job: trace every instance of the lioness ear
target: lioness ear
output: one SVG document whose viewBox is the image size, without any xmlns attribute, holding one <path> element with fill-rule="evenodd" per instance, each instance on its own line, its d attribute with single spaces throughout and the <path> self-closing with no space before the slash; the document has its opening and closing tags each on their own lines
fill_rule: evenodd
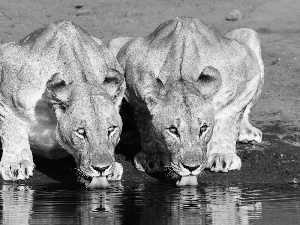
<svg viewBox="0 0 300 225">
<path fill-rule="evenodd" d="M 59 107 L 65 109 L 68 107 L 68 100 L 70 93 L 70 91 L 66 84 L 65 80 L 62 79 L 59 73 L 56 73 L 47 81 L 46 86 L 46 90 L 48 94 L 48 97 L 50 101 L 55 107 Z"/>
<path fill-rule="evenodd" d="M 124 78 L 124 82 L 117 88 L 114 97 L 113 95 L 114 100 L 113 100 L 116 107 L 120 107 L 122 100 L 125 94 L 126 85 L 125 80 Z"/>
<path fill-rule="evenodd" d="M 110 40 L 107 46 L 110 51 L 112 52 L 115 57 L 117 57 L 117 55 L 120 49 L 127 43 L 133 39 L 134 38 L 128 37 L 120 37 L 113 39 L 111 41 Z"/>
<path fill-rule="evenodd" d="M 196 84 L 200 85 L 200 87 L 198 88 L 201 94 L 206 98 L 210 97 L 211 96 L 218 91 L 222 83 L 222 78 L 220 72 L 215 68 L 210 66 L 206 66 L 200 74 L 197 79 Z"/>
<path fill-rule="evenodd" d="M 125 94 L 126 85 L 124 76 L 117 70 L 113 69 L 109 69 L 109 71 L 105 78 L 103 82 L 104 88 L 106 91 L 113 99 L 114 104 L 118 107 L 119 107 Z"/>
<path fill-rule="evenodd" d="M 159 98 L 162 93 L 164 89 L 164 84 L 162 80 L 158 77 L 155 77 L 153 73 L 146 73 L 143 78 L 143 82 L 142 80 L 143 85 L 142 89 L 140 92 L 142 93 L 142 97 L 146 103 L 148 108 L 150 109 L 154 107 L 158 102 Z"/>
<path fill-rule="evenodd" d="M 263 76 L 264 71 L 263 60 L 262 62 L 261 51 L 260 40 L 259 40 L 257 32 L 251 29 L 247 28 L 240 28 L 242 29 L 237 29 L 229 32 L 224 35 L 227 38 L 236 40 L 240 43 L 244 45 L 249 47 L 255 54 L 257 58 L 259 64 L 261 75 Z"/>
</svg>

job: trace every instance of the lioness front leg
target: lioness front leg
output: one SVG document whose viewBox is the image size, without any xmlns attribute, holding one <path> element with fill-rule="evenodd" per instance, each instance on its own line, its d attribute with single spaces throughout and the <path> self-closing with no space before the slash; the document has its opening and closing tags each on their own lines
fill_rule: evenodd
<svg viewBox="0 0 300 225">
<path fill-rule="evenodd" d="M 33 175 L 33 170 L 35 166 L 33 162 L 33 157 L 30 148 L 28 140 L 28 134 L 26 129 L 26 125 L 13 115 L 9 115 L 4 118 L 1 122 L 1 138 L 3 151 L 1 160 L 0 165 L 0 173 L 1 177 L 5 180 L 23 180 L 28 178 Z"/>
<path fill-rule="evenodd" d="M 249 116 L 250 110 L 253 104 L 252 101 L 247 107 L 244 113 L 243 118 L 241 122 L 241 127 L 240 125 L 239 133 L 238 142 L 245 143 L 253 143 L 253 142 L 257 143 L 261 143 L 262 139 L 262 132 L 258 129 L 252 126 L 249 121 Z"/>
<path fill-rule="evenodd" d="M 170 165 L 170 161 L 168 156 L 164 153 L 160 153 L 148 154 L 145 152 L 141 151 L 135 155 L 134 160 L 135 167 L 139 170 L 143 172 L 150 173 L 158 172 L 162 172 Z"/>
<path fill-rule="evenodd" d="M 213 135 L 208 145 L 208 149 L 207 151 L 208 155 L 207 166 L 211 171 L 218 172 L 227 172 L 231 170 L 239 170 L 241 167 L 241 159 L 237 156 L 236 151 L 236 143 L 238 130 L 238 126 L 235 118 L 220 118 L 216 123 L 213 131 Z"/>
<path fill-rule="evenodd" d="M 137 169 L 143 172 L 149 173 L 160 172 L 164 171 L 166 167 L 170 165 L 170 161 L 168 156 L 166 153 L 159 151 L 159 146 L 160 146 L 157 142 L 158 138 L 154 133 L 152 129 L 151 130 L 151 125 L 146 122 L 149 121 L 145 118 L 141 119 L 137 119 L 137 123 L 139 128 L 139 136 L 140 142 L 142 149 L 142 151 L 138 152 L 134 157 L 134 164 Z"/>
</svg>

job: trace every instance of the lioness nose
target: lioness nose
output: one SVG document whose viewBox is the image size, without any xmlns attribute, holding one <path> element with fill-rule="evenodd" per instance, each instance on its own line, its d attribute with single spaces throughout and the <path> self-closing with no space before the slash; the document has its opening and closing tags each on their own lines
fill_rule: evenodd
<svg viewBox="0 0 300 225">
<path fill-rule="evenodd" d="M 193 167 L 185 165 L 182 163 L 182 165 L 183 167 L 191 172 L 192 172 L 200 167 L 200 165 L 194 166 Z"/>
<path fill-rule="evenodd" d="M 103 172 L 111 167 L 111 165 L 109 165 L 107 166 L 102 167 L 96 166 L 91 166 L 94 170 L 98 171 L 100 174 L 105 173 Z"/>
</svg>

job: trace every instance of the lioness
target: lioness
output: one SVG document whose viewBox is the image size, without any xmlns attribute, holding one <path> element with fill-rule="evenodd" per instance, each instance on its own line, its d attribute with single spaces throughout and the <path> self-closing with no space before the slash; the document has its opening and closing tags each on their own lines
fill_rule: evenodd
<svg viewBox="0 0 300 225">
<path fill-rule="evenodd" d="M 4 180 L 16 180 L 29 178 L 33 173 L 34 165 L 30 145 L 45 151 L 51 151 L 59 146 L 63 148 L 73 156 L 77 163 L 80 180 L 89 187 L 105 187 L 109 185 L 107 178 L 119 180 L 123 172 L 122 165 L 114 161 L 114 148 L 118 142 L 122 127 L 122 123 L 119 113 L 119 107 L 125 91 L 125 82 L 123 71 L 112 53 L 106 48 L 100 45 L 100 41 L 96 42 L 89 34 L 79 27 L 68 21 L 58 21 L 35 31 L 16 43 L 8 43 L 0 46 L 0 67 L 1 71 L 0 90 L 0 111 L 1 137 L 3 153 L 0 165 L 0 174 Z"/>
<path fill-rule="evenodd" d="M 177 185 L 197 185 L 196 176 L 206 167 L 213 171 L 220 171 L 225 172 L 241 168 L 241 161 L 236 152 L 236 141 L 245 142 L 261 142 L 262 132 L 249 123 L 248 118 L 251 109 L 259 97 L 263 85 L 264 71 L 259 40 L 255 31 L 245 28 L 234 30 L 222 36 L 216 30 L 195 18 L 176 18 L 163 23 L 153 32 L 147 36 L 134 39 L 121 37 L 112 40 L 109 44 L 109 48 L 113 51 L 124 70 L 127 87 L 125 96 L 134 109 L 137 124 L 141 138 L 142 151 L 135 156 L 135 164 L 138 169 L 146 172 L 167 171 L 169 176 L 177 180 Z"/>
</svg>

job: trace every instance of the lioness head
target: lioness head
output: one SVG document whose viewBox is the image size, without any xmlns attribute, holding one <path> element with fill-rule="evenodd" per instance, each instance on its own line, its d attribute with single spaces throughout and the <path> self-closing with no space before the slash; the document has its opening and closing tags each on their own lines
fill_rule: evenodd
<svg viewBox="0 0 300 225">
<path fill-rule="evenodd" d="M 56 102 L 54 104 L 57 120 L 56 135 L 60 143 L 69 153 L 73 155 L 78 165 L 78 169 L 81 181 L 85 182 L 89 186 L 94 176 L 98 179 L 99 186 L 104 186 L 108 185 L 106 179 L 113 173 L 115 165 L 114 151 L 115 147 L 119 141 L 120 134 L 122 129 L 122 121 L 118 111 L 118 106 L 112 97 L 108 95 L 106 91 L 98 87 L 88 84 L 72 84 L 64 90 L 70 93 L 65 93 L 68 98 L 58 97 L 64 93 L 55 93 Z"/>
<path fill-rule="evenodd" d="M 214 113 L 211 107 L 204 100 L 196 89 L 188 83 L 184 84 L 177 82 L 173 86 L 164 88 L 167 92 L 162 96 L 151 97 L 151 102 L 148 102 L 149 115 L 151 115 L 151 127 L 150 129 L 154 139 L 157 144 L 155 148 L 157 152 L 165 153 L 169 156 L 170 164 L 164 164 L 169 161 L 161 161 L 169 170 L 175 172 L 178 176 L 198 175 L 205 165 L 207 144 L 211 137 L 214 124 Z"/>
<path fill-rule="evenodd" d="M 250 79 L 252 72 L 247 71 L 248 56 L 254 53 L 238 41 L 220 35 L 217 31 L 195 18 L 176 18 L 162 24 L 148 36 L 134 39 L 128 38 L 118 38 L 111 41 L 109 45 L 110 49 L 117 54 L 117 58 L 124 70 L 127 84 L 127 99 L 134 109 L 141 137 L 143 151 L 136 156 L 135 160 L 137 168 L 149 172 L 165 169 L 173 176 L 182 177 L 180 184 L 196 184 L 195 176 L 201 172 L 205 166 L 207 159 L 207 151 L 214 130 L 218 112 L 230 103 L 228 99 L 233 99 L 237 93 L 241 93 L 246 80 Z M 244 35 L 244 39 L 249 38 Z"/>
<path fill-rule="evenodd" d="M 187 182 L 194 185 L 196 177 L 205 167 L 207 156 L 207 147 L 212 135 L 215 122 L 214 118 L 215 114 L 213 107 L 207 101 L 207 92 L 204 90 L 199 91 L 197 85 L 203 84 L 212 91 L 218 87 L 221 79 L 217 71 L 210 67 L 206 67 L 196 81 L 185 81 L 181 80 L 170 82 L 164 82 L 159 78 L 149 74 L 144 76 L 147 80 L 147 84 L 144 88 L 145 94 L 143 100 L 132 98 L 132 89 L 128 89 L 129 100 L 134 106 L 136 118 L 141 136 L 142 148 L 148 154 L 148 158 L 144 160 L 137 154 L 135 161 L 138 167 L 140 163 L 142 168 L 147 172 L 159 171 L 163 170 L 168 172 L 168 176 L 173 179 L 177 179 L 184 176 L 192 181 L 185 181 L 183 177 L 181 184 Z"/>
<path fill-rule="evenodd" d="M 108 187 L 108 180 L 113 174 L 120 165 L 115 162 L 114 149 L 118 142 L 122 128 L 122 122 L 119 113 L 119 107 L 123 98 L 125 89 L 125 81 L 123 72 L 113 54 L 98 41 L 97 42 L 83 30 L 70 22 L 60 21 L 40 30 L 38 34 L 25 38 L 23 42 L 33 43 L 35 45 L 39 44 L 38 50 L 44 47 L 43 52 L 48 52 L 46 63 L 43 64 L 45 69 L 47 63 L 52 66 L 46 72 L 54 71 L 46 83 L 45 98 L 51 103 L 55 113 L 57 122 L 56 131 L 56 136 L 61 146 L 74 156 L 78 167 L 78 173 L 80 180 L 89 187 Z M 43 43 L 35 43 L 39 40 Z M 49 64 L 48 60 L 53 60 Z M 30 49 L 35 49 L 34 46 Z M 50 51 L 48 47 L 50 44 Z"/>
</svg>

